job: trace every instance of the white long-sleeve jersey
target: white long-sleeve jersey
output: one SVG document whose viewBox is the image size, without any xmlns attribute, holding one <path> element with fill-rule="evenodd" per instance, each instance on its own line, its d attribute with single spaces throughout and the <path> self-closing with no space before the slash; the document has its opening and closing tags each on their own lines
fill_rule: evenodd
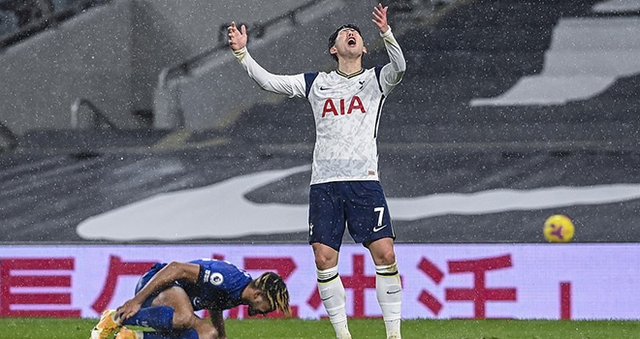
<svg viewBox="0 0 640 339">
<path fill-rule="evenodd" d="M 245 48 L 234 52 L 236 56 L 250 77 L 264 90 L 293 97 L 306 97 L 311 105 L 316 125 L 316 140 L 313 154 L 311 184 L 340 181 L 379 180 L 378 171 L 378 156 L 376 140 L 380 116 L 384 100 L 401 80 L 406 68 L 405 60 L 400 47 L 390 29 L 382 36 L 390 60 L 388 64 L 347 75 L 339 71 L 307 73 L 292 75 L 277 75 L 269 73 L 254 60 Z"/>
</svg>

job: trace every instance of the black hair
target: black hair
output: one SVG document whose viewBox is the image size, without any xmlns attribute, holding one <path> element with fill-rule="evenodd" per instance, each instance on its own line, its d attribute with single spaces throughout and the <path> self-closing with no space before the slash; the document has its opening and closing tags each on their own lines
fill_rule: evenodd
<svg viewBox="0 0 640 339">
<path fill-rule="evenodd" d="M 330 50 L 335 44 L 335 42 L 340 31 L 344 29 L 352 29 L 356 31 L 362 36 L 360 29 L 357 25 L 353 24 L 344 24 L 336 29 L 333 34 L 329 37 L 328 42 L 328 49 Z M 336 55 L 332 54 L 331 55 L 336 61 L 338 60 Z"/>
</svg>

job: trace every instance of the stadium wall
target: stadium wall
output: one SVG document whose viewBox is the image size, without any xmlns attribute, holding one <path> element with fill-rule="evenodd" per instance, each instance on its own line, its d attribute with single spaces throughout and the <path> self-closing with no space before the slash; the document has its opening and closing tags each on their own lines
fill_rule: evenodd
<svg viewBox="0 0 640 339">
<path fill-rule="evenodd" d="M 167 80 L 156 89 L 154 102 L 155 124 L 156 128 L 176 128 L 181 119 L 189 130 L 204 130 L 227 125 L 237 117 L 240 112 L 258 103 L 271 103 L 286 98 L 262 90 L 248 77 L 228 50 L 224 49 L 212 54 L 197 65 L 191 65 L 190 74 Z M 380 41 L 377 30 L 370 20 L 372 10 L 377 1 L 355 2 L 340 0 L 323 0 L 304 10 L 296 15 L 296 25 L 286 19 L 269 27 L 265 35 L 260 37 L 255 33 L 250 34 L 248 48 L 256 60 L 267 70 L 276 74 L 292 74 L 315 71 L 330 70 L 335 67 L 335 63 L 327 51 L 326 40 L 337 27 L 345 23 L 355 23 L 361 27 L 363 36 L 371 50 Z M 244 14 L 235 19 L 239 23 L 261 23 Z"/>
<path fill-rule="evenodd" d="M 70 127 L 70 107 L 76 98 L 87 98 L 121 128 L 140 127 L 141 122 L 134 118 L 133 112 L 153 110 L 154 92 L 161 70 L 218 45 L 219 28 L 231 20 L 250 23 L 265 21 L 301 5 L 300 1 L 280 0 L 276 3 L 253 0 L 238 2 L 219 2 L 202 0 L 180 1 L 113 0 L 107 4 L 92 8 L 43 32 L 0 51 L 0 63 L 6 66 L 0 68 L 0 121 L 19 136 L 31 129 Z"/>
<path fill-rule="evenodd" d="M 456 318 L 577 319 L 638 319 L 640 296 L 636 291 L 640 280 L 640 246 L 636 244 L 603 244 L 441 244 L 435 245 L 413 244 L 398 244 L 396 249 L 403 286 L 403 315 L 404 319 L 421 318 L 447 319 Z M 131 297 L 138 279 L 155 261 L 187 261 L 203 257 L 228 260 L 256 276 L 267 270 L 276 271 L 285 279 L 290 291 L 293 316 L 301 318 L 317 319 L 326 316 L 317 291 L 313 257 L 308 245 L 203 245 L 172 245 L 0 246 L 0 317 L 76 317 L 97 318 L 104 309 L 116 307 Z M 347 312 L 352 317 L 381 317 L 375 291 L 375 269 L 365 248 L 359 245 L 347 244 L 341 250 L 340 272 L 347 291 Z M 247 316 L 247 308 L 241 307 L 224 312 L 227 318 L 242 318 Z"/>
<path fill-rule="evenodd" d="M 30 129 L 39 128 L 68 128 L 70 124 L 70 108 L 75 99 L 81 97 L 90 100 L 121 126 L 133 123 L 129 113 L 133 107 L 132 84 L 132 60 L 130 3 L 126 1 L 115 1 L 109 5 L 94 8 L 72 20 L 31 37 L 22 42 L 2 50 L 0 56 L 0 106 L 0 122 L 6 125 L 14 133 L 20 135 Z"/>
</svg>

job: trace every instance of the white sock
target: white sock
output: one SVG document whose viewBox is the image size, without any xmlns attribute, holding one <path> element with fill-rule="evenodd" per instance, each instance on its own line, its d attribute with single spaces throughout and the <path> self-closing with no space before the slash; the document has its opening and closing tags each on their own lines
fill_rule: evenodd
<svg viewBox="0 0 640 339">
<path fill-rule="evenodd" d="M 376 265 L 376 292 L 378 301 L 382 312 L 387 334 L 387 338 L 400 339 L 401 337 L 400 325 L 401 319 L 401 309 L 402 289 L 400 277 L 398 271 L 397 262 L 391 265 Z"/>
<path fill-rule="evenodd" d="M 338 272 L 338 267 L 336 266 L 326 270 L 316 270 L 318 281 L 318 290 L 324 306 L 327 313 L 336 333 L 336 337 L 339 339 L 352 339 L 348 328 L 346 310 L 346 293 Z"/>
</svg>

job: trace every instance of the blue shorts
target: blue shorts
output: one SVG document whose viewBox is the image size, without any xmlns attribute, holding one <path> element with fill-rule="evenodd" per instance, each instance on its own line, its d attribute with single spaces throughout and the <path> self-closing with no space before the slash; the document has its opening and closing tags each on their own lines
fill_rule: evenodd
<svg viewBox="0 0 640 339">
<path fill-rule="evenodd" d="M 387 203 L 382 187 L 378 181 L 343 181 L 311 185 L 309 196 L 309 243 L 322 243 L 338 251 L 341 245 L 344 232 L 346 227 L 354 241 L 366 245 L 375 240 L 389 237 L 395 239 L 395 233 L 393 229 Z"/>
</svg>

